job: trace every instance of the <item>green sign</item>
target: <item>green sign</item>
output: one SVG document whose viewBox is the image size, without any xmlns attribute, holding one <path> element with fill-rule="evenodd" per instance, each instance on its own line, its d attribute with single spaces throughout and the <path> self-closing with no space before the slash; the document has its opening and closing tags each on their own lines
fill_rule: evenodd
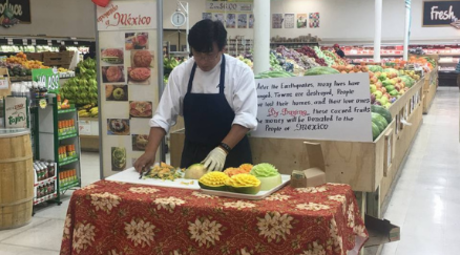
<svg viewBox="0 0 460 255">
<path fill-rule="evenodd" d="M 59 93 L 60 84 L 59 83 L 59 74 L 57 71 L 56 73 L 51 69 L 33 69 L 32 72 L 32 80 L 36 82 L 37 82 L 40 87 L 45 86 L 43 87 L 47 88 L 49 93 Z"/>
</svg>

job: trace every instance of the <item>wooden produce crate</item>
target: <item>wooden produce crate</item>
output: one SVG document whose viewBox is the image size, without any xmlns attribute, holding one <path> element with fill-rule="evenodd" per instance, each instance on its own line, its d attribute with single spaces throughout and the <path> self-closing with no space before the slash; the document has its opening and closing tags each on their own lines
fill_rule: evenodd
<svg viewBox="0 0 460 255">
<path fill-rule="evenodd" d="M 392 136 L 394 134 L 395 122 L 393 121 L 374 142 L 354 142 L 332 141 L 325 141 L 305 139 L 287 139 L 250 137 L 250 141 L 254 164 L 268 162 L 276 166 L 282 174 L 291 174 L 293 170 L 301 170 L 306 169 L 309 165 L 306 148 L 304 144 L 305 141 L 317 143 L 321 145 L 323 155 L 325 160 L 327 180 L 329 182 L 344 183 L 351 185 L 354 191 L 374 192 L 379 185 L 385 170 L 384 158 L 393 157 L 394 146 L 392 144 L 394 140 Z M 171 165 L 180 165 L 181 157 L 185 135 L 184 130 L 180 130 L 170 134 Z M 390 155 L 385 154 L 390 151 Z"/>
<path fill-rule="evenodd" d="M 52 52 L 44 52 L 43 55 L 43 61 L 45 66 L 54 66 L 68 68 L 70 65 L 74 52 L 72 51 L 66 51 L 64 52 L 58 52 L 60 53 Z"/>
<path fill-rule="evenodd" d="M 43 53 L 27 53 L 26 56 L 27 54 L 27 59 L 30 60 L 34 60 L 38 61 L 43 62 Z"/>
<path fill-rule="evenodd" d="M 429 74 L 425 76 L 425 80 L 423 92 L 423 114 L 427 114 L 431 105 L 436 94 L 437 89 L 438 85 L 438 71 L 436 70 L 432 70 Z"/>
</svg>

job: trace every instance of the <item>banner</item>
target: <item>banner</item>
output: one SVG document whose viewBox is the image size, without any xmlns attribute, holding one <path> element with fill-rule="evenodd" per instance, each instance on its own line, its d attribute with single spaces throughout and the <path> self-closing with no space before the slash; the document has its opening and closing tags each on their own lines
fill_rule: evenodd
<svg viewBox="0 0 460 255">
<path fill-rule="evenodd" d="M 241 13 L 245 13 L 249 14 L 253 12 L 253 2 L 251 1 L 234 2 L 218 1 L 208 1 L 206 2 L 205 11 L 208 12 L 224 12 Z"/>
<path fill-rule="evenodd" d="M 153 1 L 112 1 L 112 3 L 106 7 L 97 6 L 97 25 L 98 31 L 111 30 L 147 29 L 156 29 L 156 3 Z"/>
<path fill-rule="evenodd" d="M 0 25 L 7 28 L 19 23 L 31 23 L 31 17 L 30 0 L 0 0 Z"/>
<path fill-rule="evenodd" d="M 53 69 L 33 69 L 32 72 L 32 81 L 33 81 L 37 82 L 40 87 L 42 86 L 46 88 L 47 88 L 49 93 L 59 93 L 60 86 L 59 81 L 59 74 L 58 72 L 54 72 Z"/>
<path fill-rule="evenodd" d="M 256 131 L 251 132 L 251 136 L 258 137 L 304 139 L 346 141 L 373 142 L 372 132 L 371 109 L 369 90 L 369 80 L 368 73 L 362 74 L 345 74 L 286 78 L 264 79 L 256 80 L 258 99 L 258 126 Z"/>
<path fill-rule="evenodd" d="M 158 37 L 156 26 L 157 13 L 156 1 L 152 0 L 144 1 L 113 1 L 106 8 L 98 7 L 97 11 L 98 17 L 98 37 L 99 47 L 98 51 L 100 95 L 100 124 L 102 131 L 102 157 L 103 173 L 106 177 L 116 172 L 132 167 L 134 162 L 143 154 L 147 142 L 150 129 L 149 122 L 158 104 L 159 98 L 159 71 L 157 62 L 158 58 L 162 59 L 162 52 L 157 52 L 158 44 L 162 39 Z M 118 23 L 117 17 L 129 13 L 131 18 L 138 18 L 136 22 L 129 25 L 122 23 Z M 148 19 L 150 23 L 139 22 Z M 156 160 L 160 160 L 158 153 Z"/>
<path fill-rule="evenodd" d="M 423 4 L 423 26 L 453 26 L 458 29 L 460 29 L 460 20 L 459 22 L 460 14 L 460 1 L 424 1 Z"/>
</svg>

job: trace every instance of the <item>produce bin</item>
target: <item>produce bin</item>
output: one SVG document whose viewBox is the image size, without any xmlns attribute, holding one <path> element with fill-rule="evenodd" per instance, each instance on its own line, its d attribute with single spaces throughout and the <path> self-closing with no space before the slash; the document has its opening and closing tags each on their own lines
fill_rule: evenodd
<svg viewBox="0 0 460 255">
<path fill-rule="evenodd" d="M 58 52 L 60 53 L 52 52 L 44 52 L 43 55 L 43 59 L 44 65 L 52 67 L 54 66 L 66 68 L 69 68 L 74 52 L 72 51 L 67 51 L 63 52 Z"/>
<path fill-rule="evenodd" d="M 392 159 L 394 155 L 393 137 L 395 126 L 395 120 L 387 126 L 387 127 L 374 142 L 357 142 L 327 141 L 304 139 L 289 139 L 267 138 L 250 137 L 250 141 L 253 157 L 254 164 L 268 162 L 276 166 L 281 174 L 291 174 L 293 170 L 303 170 L 309 167 L 306 147 L 303 143 L 306 141 L 320 144 L 325 159 L 327 182 L 344 183 L 351 185 L 354 191 L 358 191 L 373 192 L 378 187 L 385 171 L 391 166 L 385 165 L 386 157 Z M 184 129 L 172 133 L 170 138 L 171 148 L 171 165 L 180 165 L 181 155 L 185 136 Z"/>
<path fill-rule="evenodd" d="M 437 70 L 434 70 L 425 76 L 425 79 L 423 93 L 423 114 L 427 114 L 435 96 L 437 90 L 438 84 L 438 74 Z"/>
</svg>

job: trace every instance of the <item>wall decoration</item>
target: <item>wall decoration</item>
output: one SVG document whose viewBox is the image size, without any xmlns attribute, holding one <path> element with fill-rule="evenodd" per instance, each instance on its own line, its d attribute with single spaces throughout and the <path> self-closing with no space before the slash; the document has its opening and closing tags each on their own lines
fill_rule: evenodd
<svg viewBox="0 0 460 255">
<path fill-rule="evenodd" d="M 129 119 L 107 119 L 107 134 L 110 135 L 129 135 L 130 133 L 130 123 Z"/>
<path fill-rule="evenodd" d="M 105 93 L 106 101 L 128 101 L 128 86 L 126 85 L 105 85 Z"/>
<path fill-rule="evenodd" d="M 320 24 L 320 13 L 318 12 L 314 12 L 316 13 L 310 13 L 309 16 L 309 24 L 310 28 L 319 28 Z"/>
<path fill-rule="evenodd" d="M 235 28 L 236 26 L 236 14 L 230 13 L 228 13 L 227 16 L 226 24 L 226 28 Z"/>
<path fill-rule="evenodd" d="M 238 28 L 247 28 L 247 20 L 248 22 L 247 17 L 248 17 L 247 14 L 238 14 Z"/>
<path fill-rule="evenodd" d="M 152 106 L 152 102 L 146 101 L 130 101 L 129 106 L 129 112 L 130 118 L 152 118 L 152 113 L 153 111 Z"/>
<path fill-rule="evenodd" d="M 224 14 L 220 13 L 214 13 L 214 20 L 218 20 L 222 22 L 223 24 L 224 22 Z"/>
<path fill-rule="evenodd" d="M 423 26 L 452 26 L 460 30 L 460 1 L 423 1 L 423 14 L 422 16 Z"/>
<path fill-rule="evenodd" d="M 148 49 L 149 47 L 148 34 L 147 32 L 140 32 L 136 33 L 126 33 L 125 36 L 125 46 L 126 50 L 137 49 Z"/>
<path fill-rule="evenodd" d="M 308 18 L 307 14 L 297 14 L 297 28 L 306 28 L 307 26 L 307 18 Z"/>
<path fill-rule="evenodd" d="M 128 70 L 128 85 L 132 84 L 137 85 L 148 85 L 150 84 L 151 70 L 150 68 L 142 67 L 129 67 Z"/>
<path fill-rule="evenodd" d="M 212 20 L 212 13 L 208 12 L 204 12 L 203 11 L 202 16 L 203 21 L 204 19 L 208 19 Z"/>
<path fill-rule="evenodd" d="M 283 14 L 279 14 L 275 13 L 277 14 L 272 14 L 272 28 L 274 29 L 278 29 L 282 28 L 283 20 L 284 22 Z"/>
<path fill-rule="evenodd" d="M 132 134 L 132 150 L 135 151 L 145 151 L 148 141 L 148 135 L 146 134 Z"/>
<path fill-rule="evenodd" d="M 295 14 L 293 13 L 288 13 L 284 15 L 284 28 L 291 29 L 295 27 Z"/>
<path fill-rule="evenodd" d="M 121 171 L 125 169 L 126 167 L 126 156 L 127 158 L 126 152 L 126 148 L 122 147 L 111 147 L 111 157 L 112 167 L 112 171 Z"/>
<path fill-rule="evenodd" d="M 102 73 L 103 83 L 112 83 L 125 82 L 124 70 L 124 66 L 102 66 Z"/>
<path fill-rule="evenodd" d="M 30 0 L 0 0 L 0 25 L 6 28 L 10 27 L 17 24 L 31 24 L 31 15 Z"/>
</svg>

